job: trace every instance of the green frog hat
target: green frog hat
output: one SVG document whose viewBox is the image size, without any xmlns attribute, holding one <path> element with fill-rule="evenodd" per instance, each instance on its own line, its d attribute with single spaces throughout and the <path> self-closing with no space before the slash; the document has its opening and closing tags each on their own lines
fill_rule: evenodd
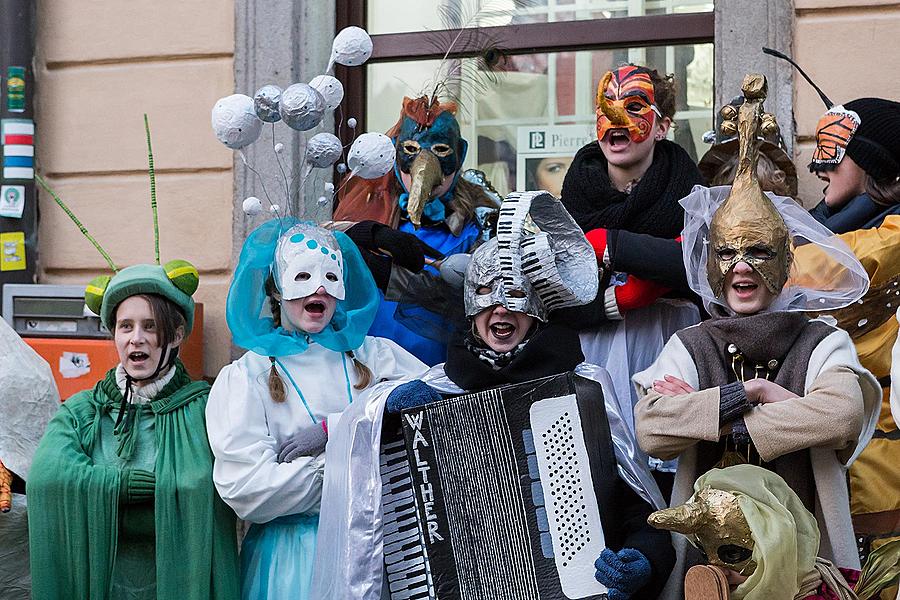
<svg viewBox="0 0 900 600">
<path fill-rule="evenodd" d="M 155 264 L 139 264 L 120 269 L 69 208 L 39 175 L 35 175 L 36 182 L 47 191 L 103 257 L 114 275 L 100 275 L 89 282 L 85 290 L 85 305 L 101 318 L 101 322 L 109 331 L 113 331 L 115 309 L 121 302 L 131 296 L 141 294 L 156 294 L 173 302 L 183 314 L 185 321 L 185 337 L 192 331 L 194 317 L 194 303 L 192 296 L 199 284 L 198 270 L 190 263 L 184 260 L 173 260 L 160 265 L 158 214 L 157 209 L 155 174 L 149 126 L 146 113 L 144 119 L 147 140 L 155 248 Z"/>
</svg>

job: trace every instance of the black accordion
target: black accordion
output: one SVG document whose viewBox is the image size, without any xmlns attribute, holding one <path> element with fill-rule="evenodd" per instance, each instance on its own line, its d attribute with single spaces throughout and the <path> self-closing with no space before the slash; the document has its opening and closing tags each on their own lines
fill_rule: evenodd
<svg viewBox="0 0 900 600">
<path fill-rule="evenodd" d="M 594 578 L 594 562 L 605 546 L 598 502 L 598 487 L 615 475 L 615 465 L 602 464 L 602 455 L 614 456 L 600 383 L 569 373 L 452 398 L 401 414 L 401 424 L 385 422 L 381 461 L 385 579 L 383 597 L 393 600 L 529 600 L 606 598 L 606 588 Z"/>
</svg>

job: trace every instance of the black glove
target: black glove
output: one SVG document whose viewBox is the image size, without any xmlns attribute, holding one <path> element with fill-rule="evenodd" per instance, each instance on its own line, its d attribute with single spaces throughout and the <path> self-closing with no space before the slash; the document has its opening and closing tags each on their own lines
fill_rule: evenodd
<svg viewBox="0 0 900 600">
<path fill-rule="evenodd" d="M 419 272 L 424 268 L 426 256 L 436 259 L 444 258 L 442 254 L 420 240 L 414 235 L 396 230 L 375 221 L 362 221 L 353 226 L 345 232 L 352 241 L 362 249 L 374 252 L 381 251 L 388 254 L 395 263 L 413 272 Z"/>
<path fill-rule="evenodd" d="M 305 427 L 301 429 L 295 434 L 283 442 L 279 448 L 277 458 L 277 462 L 282 463 L 291 462 L 297 458 L 303 456 L 315 456 L 321 453 L 324 449 L 327 442 L 327 435 L 323 422 Z"/>
<path fill-rule="evenodd" d="M 127 469 L 122 472 L 120 481 L 119 498 L 120 502 L 127 504 L 134 504 L 153 500 L 155 488 L 155 474 L 149 471 L 138 469 Z"/>
</svg>

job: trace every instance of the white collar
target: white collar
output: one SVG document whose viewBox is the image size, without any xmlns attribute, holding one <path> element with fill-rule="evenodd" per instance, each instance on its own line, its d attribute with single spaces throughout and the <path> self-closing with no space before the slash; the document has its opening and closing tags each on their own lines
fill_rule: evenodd
<svg viewBox="0 0 900 600">
<path fill-rule="evenodd" d="M 149 402 L 155 398 L 159 393 L 173 378 L 176 370 L 173 366 L 157 378 L 139 387 L 132 383 L 132 402 L 140 404 Z M 125 391 L 127 373 L 121 363 L 116 368 L 116 373 L 115 375 L 118 388 L 124 395 Z"/>
</svg>

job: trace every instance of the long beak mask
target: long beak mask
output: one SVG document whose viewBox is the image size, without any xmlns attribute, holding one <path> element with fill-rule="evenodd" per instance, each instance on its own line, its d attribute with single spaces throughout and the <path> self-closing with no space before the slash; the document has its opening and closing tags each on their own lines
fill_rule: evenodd
<svg viewBox="0 0 900 600">
<path fill-rule="evenodd" d="M 728 491 L 706 488 L 695 494 L 693 500 L 683 505 L 654 512 L 648 518 L 648 523 L 655 528 L 673 531 L 688 536 L 706 556 L 708 563 L 737 571 L 744 575 L 751 575 L 758 565 L 751 558 L 754 545 L 751 529 L 740 507 L 738 497 Z"/>
<path fill-rule="evenodd" d="M 417 228 L 421 226 L 422 214 L 426 203 L 430 200 L 433 190 L 442 183 L 443 176 L 439 160 L 431 151 L 421 150 L 410 167 L 411 182 L 407 207 L 410 222 Z"/>
<path fill-rule="evenodd" d="M 624 108 L 620 106 L 612 104 L 606 97 L 605 92 L 611 82 L 613 75 L 612 71 L 608 71 L 603 78 L 598 86 L 597 101 L 598 112 L 602 113 L 610 122 L 613 126 L 626 128 L 630 131 L 639 132 L 638 128 L 629 118 Z"/>
<path fill-rule="evenodd" d="M 598 86 L 596 101 L 597 130 L 598 142 L 611 130 L 625 129 L 633 142 L 640 143 L 649 138 L 652 133 L 657 118 L 661 118 L 660 112 L 655 103 L 655 94 L 652 80 L 646 68 L 627 65 L 606 73 Z"/>
</svg>

